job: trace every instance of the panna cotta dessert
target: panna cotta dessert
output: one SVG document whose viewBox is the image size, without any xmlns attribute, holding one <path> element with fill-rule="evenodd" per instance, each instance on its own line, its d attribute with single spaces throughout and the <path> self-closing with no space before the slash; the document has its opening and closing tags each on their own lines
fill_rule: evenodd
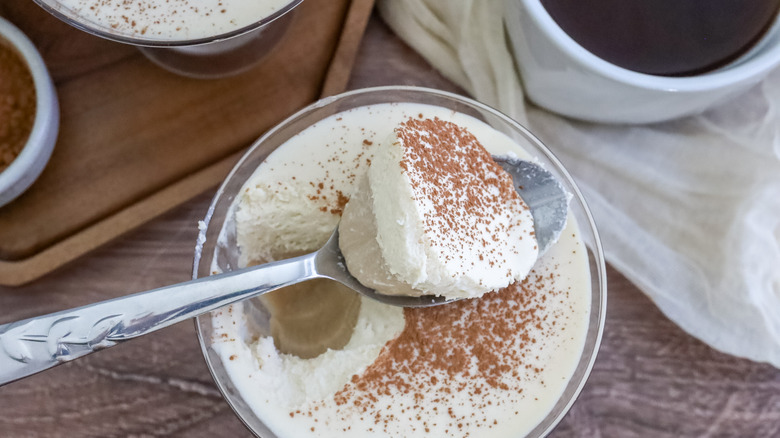
<svg viewBox="0 0 780 438">
<path fill-rule="evenodd" d="M 170 41 L 181 41 L 205 38 L 225 34 L 244 28 L 273 14 L 288 5 L 292 0 L 104 0 L 58 0 L 54 9 L 65 10 L 98 28 L 123 36 L 153 40 Z"/>
<path fill-rule="evenodd" d="M 370 166 L 361 178 L 345 209 L 339 226 L 340 246 L 350 273 L 364 285 L 384 294 L 417 296 L 432 295 L 454 298 L 473 298 L 523 279 L 536 261 L 538 253 L 531 211 L 515 190 L 512 177 L 497 164 L 473 134 L 463 127 L 438 118 L 424 119 L 418 117 L 406 120 L 394 129 L 390 137 L 378 143 Z"/>
<path fill-rule="evenodd" d="M 441 107 L 414 103 L 389 103 L 353 108 L 322 119 L 286 141 L 267 157 L 235 197 L 232 217 L 242 267 L 283 259 L 319 249 L 338 226 L 342 236 L 369 236 L 370 251 L 364 251 L 360 238 L 341 246 L 346 258 L 352 249 L 357 257 L 346 261 L 352 273 L 364 261 L 362 281 L 382 281 L 375 268 L 412 289 L 457 296 L 480 296 L 436 307 L 405 309 L 375 302 L 329 280 L 309 281 L 213 312 L 210 344 L 245 404 L 277 437 L 384 437 L 388 436 L 521 437 L 533 430 L 553 409 L 573 375 L 582 354 L 590 316 L 591 286 L 588 254 L 573 216 L 556 244 L 537 260 L 532 220 L 523 201 L 508 192 L 503 178 L 486 157 L 493 155 L 514 155 L 531 160 L 521 144 L 473 117 Z M 433 154 L 443 153 L 432 138 L 459 137 L 451 157 L 422 165 L 407 160 L 406 173 L 397 171 L 410 144 L 430 145 Z M 400 260 L 384 249 L 391 234 L 402 237 L 403 251 L 416 252 L 415 266 Z M 463 183 L 475 199 L 441 192 L 449 184 Z M 416 142 L 403 137 L 411 132 L 428 140 Z M 475 166 L 471 169 L 445 169 L 454 163 Z M 457 181 L 437 181 L 450 173 L 458 174 Z M 492 197 L 494 201 L 477 208 L 472 203 Z M 382 200 L 402 205 L 401 209 L 387 209 Z M 421 187 L 426 179 L 436 178 L 437 184 Z M 429 222 L 444 211 L 442 223 Z M 464 242 L 449 235 L 469 234 Z M 381 228 L 390 229 L 383 239 Z"/>
</svg>

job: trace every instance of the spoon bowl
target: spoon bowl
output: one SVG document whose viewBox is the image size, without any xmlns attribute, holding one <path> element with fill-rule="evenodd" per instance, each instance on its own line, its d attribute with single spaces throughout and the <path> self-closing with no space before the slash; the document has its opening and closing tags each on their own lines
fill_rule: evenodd
<svg viewBox="0 0 780 438">
<path fill-rule="evenodd" d="M 534 233 L 537 240 L 539 258 L 557 241 L 567 222 L 569 194 L 554 176 L 539 164 L 509 156 L 493 156 L 494 160 L 512 177 L 515 189 L 530 209 L 534 222 Z M 386 304 L 405 307 L 428 307 L 452 302 L 463 298 L 446 298 L 442 296 L 427 295 L 419 296 L 390 295 L 380 293 L 363 285 L 350 274 L 338 243 L 338 227 L 323 248 L 319 251 L 318 270 L 323 273 L 328 272 L 333 274 L 327 277 L 338 281 L 365 296 Z"/>
<path fill-rule="evenodd" d="M 503 156 L 493 156 L 493 158 L 505 171 L 511 175 L 517 192 L 530 208 L 534 221 L 534 228 L 540 258 L 557 241 L 567 222 L 569 204 L 571 196 L 553 174 L 538 164 L 513 157 Z"/>
<path fill-rule="evenodd" d="M 349 271 L 339 245 L 339 231 L 337 227 L 324 246 L 315 254 L 315 264 L 321 277 L 337 281 L 354 290 L 362 295 L 388 305 L 404 307 L 429 307 L 444 304 L 454 300 L 440 296 L 426 295 L 418 297 L 382 294 L 361 284 Z"/>
</svg>

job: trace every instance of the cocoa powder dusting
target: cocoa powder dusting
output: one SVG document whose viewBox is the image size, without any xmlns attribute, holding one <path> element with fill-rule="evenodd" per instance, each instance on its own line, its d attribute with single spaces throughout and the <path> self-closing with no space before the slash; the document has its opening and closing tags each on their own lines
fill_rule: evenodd
<svg viewBox="0 0 780 438">
<path fill-rule="evenodd" d="M 531 272 L 525 281 L 476 299 L 463 300 L 443 306 L 404 309 L 405 327 L 401 334 L 387 344 L 374 362 L 361 374 L 352 376 L 351 381 L 334 396 L 340 416 L 359 415 L 369 417 L 388 434 L 392 434 L 394 423 L 417 424 L 422 429 L 428 428 L 432 412 L 446 414 L 448 435 L 467 436 L 480 428 L 491 428 L 498 423 L 497 419 L 481 414 L 487 406 L 506 404 L 511 405 L 525 396 L 522 388 L 543 370 L 529 354 L 530 346 L 543 341 L 558 327 L 547 321 L 551 314 L 546 309 L 547 300 L 566 295 L 555 288 L 556 272 Z M 401 408 L 403 417 L 391 413 L 388 407 L 379 405 L 381 397 L 398 395 L 415 402 Z M 464 393 L 468 396 L 465 405 L 452 403 L 454 393 Z M 506 396 L 503 400 L 487 397 L 487 389 L 498 390 Z"/>
<path fill-rule="evenodd" d="M 524 235 L 533 233 L 533 223 L 522 223 L 515 212 L 529 209 L 515 190 L 511 176 L 493 160 L 490 154 L 472 133 L 459 125 L 436 118 L 430 119 L 418 119 L 410 118 L 396 129 L 397 138 L 404 148 L 404 157 L 400 163 L 401 167 L 408 175 L 417 200 L 431 200 L 434 208 L 424 216 L 425 232 L 432 237 L 433 244 L 439 245 L 448 253 L 459 254 L 461 271 L 474 264 L 465 249 L 479 246 L 486 247 L 487 243 L 483 238 L 483 230 L 494 229 L 490 239 L 496 242 L 504 240 L 513 227 L 524 227 Z M 483 257 L 490 266 L 506 264 L 506 255 L 493 251 L 486 251 Z M 458 239 L 446 238 L 456 234 Z"/>
</svg>

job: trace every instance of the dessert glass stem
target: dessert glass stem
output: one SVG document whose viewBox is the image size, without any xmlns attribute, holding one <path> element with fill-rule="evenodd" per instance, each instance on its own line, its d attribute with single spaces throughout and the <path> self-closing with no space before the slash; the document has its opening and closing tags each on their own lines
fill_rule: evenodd
<svg viewBox="0 0 780 438">
<path fill-rule="evenodd" d="M 282 287 L 322 276 L 316 269 L 317 252 L 298 257 L 208 277 L 59 312 L 7 324 L 0 326 L 0 386 L 127 340 L 132 339 L 235 302 L 272 291 Z"/>
</svg>

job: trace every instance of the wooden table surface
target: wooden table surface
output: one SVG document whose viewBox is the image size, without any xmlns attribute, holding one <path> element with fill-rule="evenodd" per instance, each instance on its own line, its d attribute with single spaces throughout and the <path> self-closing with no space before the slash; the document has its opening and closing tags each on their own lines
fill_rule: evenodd
<svg viewBox="0 0 780 438">
<path fill-rule="evenodd" d="M 780 437 L 780 369 L 721 354 L 691 337 L 662 315 L 636 287 L 613 269 L 608 268 L 609 306 L 602 347 L 590 378 L 577 402 L 551 437 L 669 437 L 692 436 L 717 437 Z M 0 388 L 0 437 L 50 437 L 179 436 L 194 437 L 251 436 L 217 391 L 200 352 L 193 324 L 189 321 Z M 214 191 L 210 191 L 102 248 L 25 287 L 0 289 L 0 324 L 187 280 L 190 275 L 198 220 L 203 217 Z M 349 88 L 395 84 L 419 85 L 459 92 L 458 88 L 436 73 L 428 64 L 392 34 L 375 16 L 369 25 Z"/>
</svg>

